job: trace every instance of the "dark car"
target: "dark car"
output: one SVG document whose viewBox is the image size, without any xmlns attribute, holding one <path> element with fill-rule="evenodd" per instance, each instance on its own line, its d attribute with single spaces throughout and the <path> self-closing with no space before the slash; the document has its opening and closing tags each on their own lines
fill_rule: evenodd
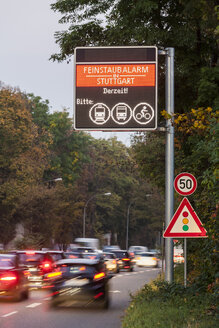
<svg viewBox="0 0 219 328">
<path fill-rule="evenodd" d="M 133 271 L 134 266 L 133 257 L 125 250 L 111 250 L 111 253 L 115 254 L 119 267 L 120 270 L 123 269 L 131 271 Z"/>
<path fill-rule="evenodd" d="M 19 260 L 16 254 L 0 254 L 0 299 L 7 298 L 15 301 L 19 301 L 23 299 L 27 299 L 29 294 L 28 286 L 28 282 L 25 267 L 19 264 Z"/>
<path fill-rule="evenodd" d="M 78 258 L 80 259 L 67 259 L 56 262 L 55 272 L 47 274 L 48 283 L 52 286 L 52 294 L 51 305 L 52 307 L 60 305 L 63 306 L 86 306 L 94 304 L 102 307 L 103 308 L 108 308 L 109 302 L 109 280 L 110 276 L 107 273 L 104 261 L 101 259 Z"/>
<path fill-rule="evenodd" d="M 47 250 L 46 253 L 49 254 L 54 262 L 65 258 L 64 252 L 63 251 L 53 250 Z"/>
<path fill-rule="evenodd" d="M 21 264 L 25 265 L 28 271 L 28 276 L 27 274 L 29 285 L 29 287 L 34 288 L 41 288 L 46 287 L 46 285 L 44 279 L 45 274 L 50 273 L 53 269 L 53 265 L 54 261 L 52 257 L 47 251 L 29 250 L 18 250 L 20 251 L 15 251 L 18 257 Z"/>
<path fill-rule="evenodd" d="M 82 258 L 82 253 L 78 251 L 67 251 L 69 252 L 65 252 L 64 255 L 66 259 L 73 259 Z"/>
</svg>

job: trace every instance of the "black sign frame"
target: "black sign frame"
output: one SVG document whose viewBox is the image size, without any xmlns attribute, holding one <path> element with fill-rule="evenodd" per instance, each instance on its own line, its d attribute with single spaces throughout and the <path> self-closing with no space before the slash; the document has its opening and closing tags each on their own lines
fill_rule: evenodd
<svg viewBox="0 0 219 328">
<path fill-rule="evenodd" d="M 157 129 L 157 121 L 158 67 L 158 49 L 154 46 L 143 46 L 139 47 L 81 47 L 75 48 L 74 63 L 74 89 L 75 93 L 74 108 L 74 126 L 75 130 L 93 131 L 150 131 Z M 154 85 L 143 85 L 149 83 Z M 127 86 L 123 83 L 129 83 Z M 100 86 L 96 86 L 100 82 Z"/>
</svg>

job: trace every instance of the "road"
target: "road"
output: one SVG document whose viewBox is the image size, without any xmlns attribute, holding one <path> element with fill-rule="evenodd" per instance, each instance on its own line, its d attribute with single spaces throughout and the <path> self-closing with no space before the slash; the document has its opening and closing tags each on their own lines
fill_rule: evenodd
<svg viewBox="0 0 219 328">
<path fill-rule="evenodd" d="M 149 282 L 156 277 L 160 270 L 161 269 L 147 268 L 135 268 L 134 272 L 121 272 L 111 279 L 110 284 L 110 290 L 111 302 L 108 310 L 102 310 L 94 308 L 68 308 L 50 309 L 49 304 L 50 297 L 48 290 L 32 290 L 30 293 L 30 298 L 27 300 L 19 303 L 6 301 L 1 301 L 0 306 L 0 327 L 3 328 L 82 328 L 120 328 L 122 316 L 124 315 L 124 310 L 128 307 L 130 300 L 130 294 L 134 294 L 138 290 L 145 284 Z"/>
</svg>

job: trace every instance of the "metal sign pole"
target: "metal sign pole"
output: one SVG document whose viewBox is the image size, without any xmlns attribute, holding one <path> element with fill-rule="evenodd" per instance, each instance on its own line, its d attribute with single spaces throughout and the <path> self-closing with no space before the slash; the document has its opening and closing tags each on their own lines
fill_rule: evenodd
<svg viewBox="0 0 219 328">
<path fill-rule="evenodd" d="M 184 286 L 186 289 L 187 285 L 187 240 L 188 239 L 184 238 Z"/>
<path fill-rule="evenodd" d="M 171 120 L 167 120 L 166 131 L 166 154 L 165 171 L 166 169 L 165 178 L 165 222 L 167 228 L 173 216 L 174 212 L 174 127 L 172 124 Z M 166 94 L 165 97 L 167 114 L 174 115 L 174 48 L 166 48 L 166 73 L 165 90 Z M 172 238 L 167 238 L 165 242 L 165 280 L 171 283 L 173 280 L 173 242 Z"/>
</svg>

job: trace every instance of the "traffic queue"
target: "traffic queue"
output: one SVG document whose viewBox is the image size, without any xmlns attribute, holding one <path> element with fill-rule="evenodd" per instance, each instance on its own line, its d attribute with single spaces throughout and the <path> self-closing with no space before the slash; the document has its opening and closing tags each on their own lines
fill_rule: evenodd
<svg viewBox="0 0 219 328">
<path fill-rule="evenodd" d="M 65 252 L 56 250 L 13 250 L 6 253 L 0 254 L 0 300 L 8 299 L 12 301 L 20 301 L 28 298 L 30 294 L 29 291 L 36 289 L 46 289 L 50 291 L 50 303 L 51 307 L 64 306 L 90 306 L 94 305 L 107 310 L 110 301 L 109 292 L 110 279 L 121 271 L 133 271 L 136 260 L 134 253 L 125 250 L 121 250 L 119 246 L 115 247 L 106 247 L 101 250 L 78 246 L 71 249 Z M 157 267 L 157 261 L 153 262 Z"/>
</svg>

